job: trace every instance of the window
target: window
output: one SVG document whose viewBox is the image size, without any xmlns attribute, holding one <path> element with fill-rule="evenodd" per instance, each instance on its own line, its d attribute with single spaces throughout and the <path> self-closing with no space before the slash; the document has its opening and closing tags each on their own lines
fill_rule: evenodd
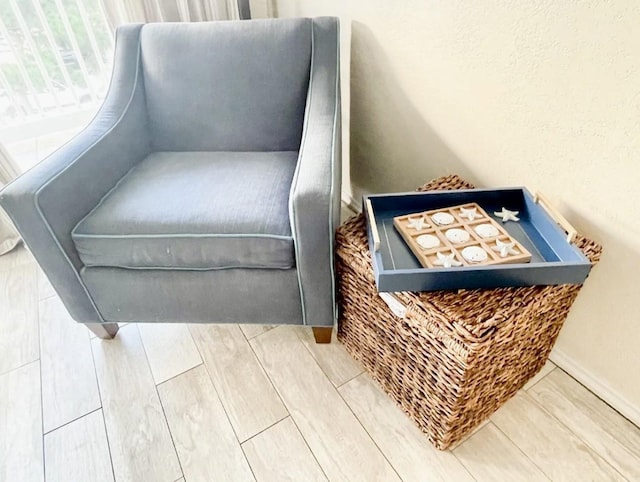
<svg viewBox="0 0 640 482">
<path fill-rule="evenodd" d="M 100 104 L 109 80 L 113 38 L 100 0 L 2 0 L 0 4 L 0 138 L 22 169 L 26 169 L 45 156 L 86 124 Z"/>
</svg>

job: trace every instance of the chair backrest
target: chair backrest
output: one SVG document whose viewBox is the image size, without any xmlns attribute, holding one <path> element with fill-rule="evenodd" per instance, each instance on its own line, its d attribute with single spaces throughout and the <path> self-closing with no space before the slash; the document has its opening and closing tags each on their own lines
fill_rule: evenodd
<svg viewBox="0 0 640 482">
<path fill-rule="evenodd" d="M 152 148 L 165 151 L 202 151 L 217 150 L 240 151 L 282 151 L 299 149 L 310 73 L 312 26 L 312 19 L 277 19 L 267 20 L 146 24 L 141 31 L 141 58 Z"/>
</svg>

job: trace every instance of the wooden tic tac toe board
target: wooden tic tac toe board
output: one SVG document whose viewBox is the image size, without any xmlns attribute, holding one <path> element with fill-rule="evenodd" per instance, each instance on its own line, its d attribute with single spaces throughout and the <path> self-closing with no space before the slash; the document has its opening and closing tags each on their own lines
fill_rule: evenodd
<svg viewBox="0 0 640 482">
<path fill-rule="evenodd" d="M 531 259 L 531 254 L 507 232 L 505 228 L 491 217 L 475 202 L 445 208 L 409 214 L 392 218 L 394 225 L 424 268 L 454 268 L 458 266 L 481 266 L 516 263 L 528 263 Z"/>
</svg>

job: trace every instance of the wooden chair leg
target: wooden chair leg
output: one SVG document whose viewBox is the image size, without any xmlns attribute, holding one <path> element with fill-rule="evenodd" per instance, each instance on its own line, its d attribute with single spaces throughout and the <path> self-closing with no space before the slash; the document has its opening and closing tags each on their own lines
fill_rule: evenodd
<svg viewBox="0 0 640 482">
<path fill-rule="evenodd" d="M 333 327 L 312 327 L 313 332 L 316 343 L 319 344 L 331 343 L 331 339 L 332 335 Z"/>
<path fill-rule="evenodd" d="M 99 338 L 104 339 L 113 339 L 118 331 L 118 323 L 85 323 L 85 326 L 91 331 Z"/>
</svg>

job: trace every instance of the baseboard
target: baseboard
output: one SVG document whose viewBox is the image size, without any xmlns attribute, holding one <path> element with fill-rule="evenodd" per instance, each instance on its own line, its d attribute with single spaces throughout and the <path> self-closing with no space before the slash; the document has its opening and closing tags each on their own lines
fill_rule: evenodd
<svg viewBox="0 0 640 482">
<path fill-rule="evenodd" d="M 351 194 L 343 191 L 342 194 L 342 202 L 346 204 L 354 213 L 360 213 L 362 210 L 362 196 L 367 192 L 357 186 L 352 184 L 351 187 Z"/>
<path fill-rule="evenodd" d="M 640 408 L 632 403 L 614 389 L 607 383 L 595 377 L 591 374 L 585 371 L 583 367 L 565 353 L 555 347 L 551 353 L 550 358 L 552 362 L 565 371 L 635 425 L 640 427 Z"/>
<path fill-rule="evenodd" d="M 341 200 L 344 205 L 348 208 L 355 213 L 359 212 L 360 211 L 355 209 L 356 204 L 354 199 L 352 195 L 349 193 L 343 191 Z"/>
</svg>

